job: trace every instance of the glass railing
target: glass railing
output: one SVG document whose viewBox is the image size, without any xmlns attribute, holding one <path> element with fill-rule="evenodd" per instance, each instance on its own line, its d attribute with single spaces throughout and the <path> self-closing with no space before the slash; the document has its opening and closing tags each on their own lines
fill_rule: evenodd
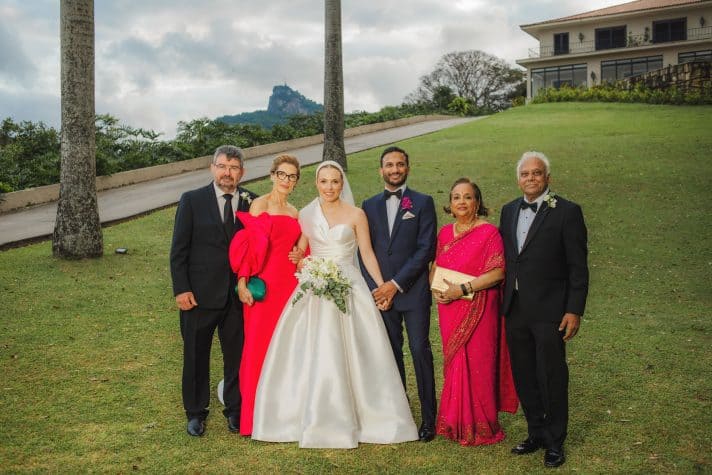
<svg viewBox="0 0 712 475">
<path fill-rule="evenodd" d="M 570 43 L 568 49 L 556 48 L 553 46 L 542 46 L 537 49 L 529 49 L 529 58 L 539 58 L 570 54 L 579 54 L 612 49 L 627 48 L 632 48 L 657 44 L 667 43 L 669 41 L 661 42 L 654 42 L 650 33 L 638 35 L 629 34 L 626 39 L 625 44 L 613 46 L 601 45 L 600 43 L 597 48 L 595 41 L 575 41 Z M 712 26 L 706 27 L 687 29 L 687 39 L 678 41 L 694 41 L 708 39 L 712 38 Z"/>
</svg>

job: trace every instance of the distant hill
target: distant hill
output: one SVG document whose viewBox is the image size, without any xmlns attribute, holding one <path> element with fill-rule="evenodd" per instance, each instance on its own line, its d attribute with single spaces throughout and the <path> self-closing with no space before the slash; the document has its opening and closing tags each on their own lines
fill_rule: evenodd
<svg viewBox="0 0 712 475">
<path fill-rule="evenodd" d="M 268 103 L 268 109 L 228 116 L 217 117 L 217 120 L 230 124 L 257 124 L 269 129 L 276 124 L 285 123 L 288 117 L 299 114 L 306 115 L 322 111 L 323 106 L 305 97 L 285 84 L 274 87 Z"/>
</svg>

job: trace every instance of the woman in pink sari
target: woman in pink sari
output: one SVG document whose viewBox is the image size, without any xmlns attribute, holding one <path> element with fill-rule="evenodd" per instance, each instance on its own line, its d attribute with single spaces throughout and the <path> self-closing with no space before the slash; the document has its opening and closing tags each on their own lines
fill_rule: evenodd
<svg viewBox="0 0 712 475">
<path fill-rule="evenodd" d="M 436 258 L 431 275 L 432 280 L 436 266 L 470 275 L 472 279 L 456 283 L 446 280 L 442 291 L 433 291 L 437 303 L 444 358 L 444 382 L 435 432 L 464 446 L 493 444 L 503 440 L 505 435 L 498 421 L 498 411 L 517 412 L 518 400 L 514 388 L 504 330 L 504 321 L 500 313 L 500 285 L 504 278 L 504 263 L 503 244 L 497 228 L 480 217 L 487 216 L 479 188 L 466 177 L 456 180 L 450 192 L 450 204 L 444 209 L 455 217 L 455 223 L 446 225 L 439 231 Z M 471 300 L 462 297 L 471 296 Z"/>
</svg>

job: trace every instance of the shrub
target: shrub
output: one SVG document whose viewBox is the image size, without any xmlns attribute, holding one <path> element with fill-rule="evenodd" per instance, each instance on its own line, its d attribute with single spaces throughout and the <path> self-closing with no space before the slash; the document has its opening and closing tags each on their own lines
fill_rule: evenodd
<svg viewBox="0 0 712 475">
<path fill-rule="evenodd" d="M 531 103 L 562 102 L 580 101 L 585 102 L 617 102 L 638 103 L 669 104 L 673 105 L 692 104 L 698 105 L 707 104 L 712 104 L 712 87 L 706 85 L 697 89 L 690 88 L 684 89 L 673 86 L 666 89 L 652 89 L 639 82 L 631 88 L 626 82 L 622 81 L 614 84 L 606 83 L 588 88 L 583 86 L 574 88 L 564 85 L 558 89 L 548 88 L 542 90 L 532 99 Z"/>
</svg>

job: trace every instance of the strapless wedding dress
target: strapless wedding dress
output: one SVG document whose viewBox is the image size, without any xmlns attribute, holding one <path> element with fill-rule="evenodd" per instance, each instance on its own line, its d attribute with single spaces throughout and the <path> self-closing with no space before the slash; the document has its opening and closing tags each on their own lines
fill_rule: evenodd
<svg viewBox="0 0 712 475">
<path fill-rule="evenodd" d="M 263 441 L 282 442 L 298 441 L 300 447 L 319 448 L 354 448 L 359 442 L 385 444 L 417 440 L 418 435 L 381 316 L 359 269 L 355 265 L 356 237 L 353 229 L 346 225 L 329 226 L 321 211 L 319 203 L 316 199 L 301 212 L 300 221 L 303 231 L 308 238 L 312 256 L 325 257 L 334 260 L 351 282 L 351 293 L 347 303 L 347 313 L 343 314 L 331 300 L 317 297 L 309 293 L 295 303 L 290 299 L 280 318 L 272 338 L 263 366 L 256 394 L 252 438 Z"/>
</svg>

